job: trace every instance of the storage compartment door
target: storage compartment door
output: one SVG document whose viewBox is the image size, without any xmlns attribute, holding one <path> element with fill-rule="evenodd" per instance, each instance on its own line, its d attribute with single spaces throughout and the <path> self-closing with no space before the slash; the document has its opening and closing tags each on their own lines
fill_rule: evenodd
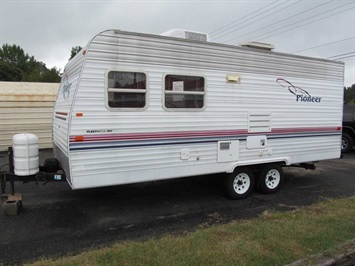
<svg viewBox="0 0 355 266">
<path fill-rule="evenodd" d="M 239 158 L 239 140 L 234 140 L 230 141 L 219 141 L 218 144 L 218 162 L 228 162 L 237 161 Z"/>
</svg>

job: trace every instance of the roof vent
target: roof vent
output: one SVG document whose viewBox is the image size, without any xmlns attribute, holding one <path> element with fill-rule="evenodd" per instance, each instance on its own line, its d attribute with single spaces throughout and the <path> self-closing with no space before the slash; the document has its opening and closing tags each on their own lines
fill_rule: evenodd
<svg viewBox="0 0 355 266">
<path fill-rule="evenodd" d="M 210 41 L 208 34 L 199 32 L 191 31 L 180 29 L 174 29 L 163 33 L 160 35 L 166 36 L 178 38 L 200 41 Z"/>
<path fill-rule="evenodd" d="M 253 42 L 248 42 L 240 43 L 240 46 L 245 47 L 260 49 L 265 50 L 271 51 L 272 50 L 275 48 L 274 45 L 265 43 L 257 42 L 255 42 L 251 41 Z"/>
</svg>

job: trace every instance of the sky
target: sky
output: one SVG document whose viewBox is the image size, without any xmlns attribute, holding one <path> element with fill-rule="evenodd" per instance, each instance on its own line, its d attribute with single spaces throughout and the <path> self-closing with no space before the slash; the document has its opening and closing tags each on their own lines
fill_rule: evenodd
<svg viewBox="0 0 355 266">
<path fill-rule="evenodd" d="M 6 43 L 19 45 L 24 51 L 37 60 L 45 63 L 49 69 L 54 66 L 63 70 L 70 56 L 71 48 L 75 46 L 85 46 L 94 35 L 106 29 L 117 29 L 143 33 L 160 34 L 171 29 L 184 29 L 206 33 L 210 35 L 211 41 L 216 42 L 237 45 L 242 42 L 249 41 L 256 41 L 274 44 L 274 51 L 336 60 L 345 62 L 344 86 L 349 87 L 355 83 L 355 0 L 233 0 L 229 1 L 181 0 L 145 0 L 135 1 L 101 0 L 0 0 L 0 46 Z"/>
</svg>

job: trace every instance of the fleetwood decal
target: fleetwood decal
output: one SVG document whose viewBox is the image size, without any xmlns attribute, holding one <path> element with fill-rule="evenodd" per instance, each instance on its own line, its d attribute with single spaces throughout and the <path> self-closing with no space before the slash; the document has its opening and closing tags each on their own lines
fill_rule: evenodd
<svg viewBox="0 0 355 266">
<path fill-rule="evenodd" d="M 295 100 L 297 101 L 295 102 L 305 102 L 320 103 L 322 98 L 323 97 L 316 97 L 312 96 L 305 90 L 299 87 L 295 86 L 290 82 L 282 78 L 275 79 L 278 84 L 284 88 L 287 88 L 289 92 L 296 96 Z"/>
<path fill-rule="evenodd" d="M 112 130 L 87 130 L 86 133 L 91 133 L 89 134 L 96 133 L 111 133 L 114 131 Z"/>
</svg>

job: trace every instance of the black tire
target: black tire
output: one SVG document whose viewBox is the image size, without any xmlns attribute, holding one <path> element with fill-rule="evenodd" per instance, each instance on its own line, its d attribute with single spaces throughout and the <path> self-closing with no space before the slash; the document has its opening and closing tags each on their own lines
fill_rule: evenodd
<svg viewBox="0 0 355 266">
<path fill-rule="evenodd" d="M 344 153 L 349 152 L 352 148 L 354 144 L 354 141 L 352 137 L 347 133 L 343 133 L 342 135 L 341 144 L 341 151 Z"/>
<path fill-rule="evenodd" d="M 274 193 L 278 191 L 282 185 L 284 181 L 284 174 L 281 166 L 277 164 L 270 164 L 262 167 L 258 172 L 258 186 L 261 192 L 267 194 Z"/>
<path fill-rule="evenodd" d="M 226 181 L 225 183 L 228 194 L 232 199 L 242 199 L 248 197 L 254 189 L 255 183 L 255 178 L 253 173 L 249 168 L 245 167 L 237 167 L 234 172 L 230 174 L 226 177 Z"/>
</svg>

